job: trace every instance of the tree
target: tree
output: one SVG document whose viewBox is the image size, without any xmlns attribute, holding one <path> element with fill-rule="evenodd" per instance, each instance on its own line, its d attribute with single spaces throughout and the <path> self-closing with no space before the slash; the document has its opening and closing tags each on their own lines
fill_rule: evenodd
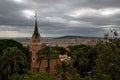
<svg viewBox="0 0 120 80">
<path fill-rule="evenodd" d="M 63 55 L 69 52 L 65 49 L 65 48 L 57 46 L 53 46 L 55 47 L 52 47 L 52 53 L 56 54 L 60 54 Z"/>
<path fill-rule="evenodd" d="M 84 77 L 86 72 L 87 72 L 86 67 L 88 65 L 89 61 L 87 54 L 88 46 L 84 45 L 74 45 L 76 46 L 71 46 L 67 47 L 69 48 L 69 54 L 71 58 L 73 65 L 73 67 L 77 70 L 80 75 L 80 76 Z"/>
<path fill-rule="evenodd" d="M 20 43 L 14 40 L 10 39 L 2 39 L 0 40 L 0 44 L 1 48 L 0 46 L 0 52 L 3 53 L 3 50 L 10 47 L 16 47 L 20 49 L 21 51 L 23 49 L 23 45 Z"/>
<path fill-rule="evenodd" d="M 65 61 L 61 61 L 61 63 L 56 65 L 55 68 L 55 77 L 56 75 L 58 79 L 59 78 L 61 80 L 67 80 L 68 78 L 72 78 L 74 69 L 72 66 L 73 65 Z"/>
<path fill-rule="evenodd" d="M 19 73 L 17 76 L 15 75 L 10 76 L 9 80 L 55 80 L 51 77 L 49 77 L 51 76 L 47 73 L 42 72 L 41 74 L 41 72 L 37 73 L 27 72 L 29 73 L 19 75 Z"/>
<path fill-rule="evenodd" d="M 77 69 L 78 73 L 82 76 L 84 76 L 85 72 L 84 70 L 86 69 L 84 69 L 88 64 L 88 60 L 86 55 L 83 51 L 79 49 L 79 50 L 74 51 L 72 56 L 71 57 L 71 58 L 73 62 L 73 66 Z"/>
<path fill-rule="evenodd" d="M 120 66 L 119 68 L 120 64 L 120 50 L 119 46 L 117 46 L 119 42 L 116 42 L 116 38 L 112 40 L 108 43 L 102 46 L 100 50 L 99 49 L 100 54 L 99 54 L 97 59 L 95 60 L 95 64 L 96 64 L 93 69 L 95 77 L 99 80 L 119 80 L 120 78 L 119 73 L 120 75 Z M 114 42 L 115 39 L 115 44 Z"/>
<path fill-rule="evenodd" d="M 109 35 L 108 33 L 109 32 L 105 33 L 104 34 L 105 39 L 108 39 Z"/>
<path fill-rule="evenodd" d="M 3 54 L 1 54 L 0 59 L 0 66 L 1 64 L 0 68 L 0 72 L 3 72 L 1 73 L 5 76 L 3 76 L 3 80 L 9 75 L 11 75 L 16 74 L 24 70 L 26 63 L 27 59 L 25 55 L 21 50 L 16 47 L 12 47 L 5 49 L 3 52 Z M 5 79 L 7 80 L 9 78 Z"/>
<path fill-rule="evenodd" d="M 50 61 L 55 60 L 58 62 L 59 62 L 59 57 L 58 56 L 59 54 L 57 53 L 60 53 L 58 48 L 56 47 L 46 46 L 44 47 L 38 51 L 37 56 L 37 64 L 38 62 L 40 66 L 42 64 L 40 63 L 44 60 L 47 60 L 47 64 L 48 68 L 47 66 L 47 71 L 49 74 L 50 66 Z"/>
<path fill-rule="evenodd" d="M 30 66 L 31 55 L 29 49 L 30 48 L 24 47 L 23 46 L 20 42 L 18 42 L 12 39 L 0 39 L 0 47 L 1 45 L 0 50 L 0 54 L 2 54 L 5 48 L 6 49 L 10 47 L 16 47 L 22 51 L 26 56 L 27 57 L 27 61 L 28 61 L 26 65 L 29 69 L 30 68 L 29 64 Z"/>
</svg>

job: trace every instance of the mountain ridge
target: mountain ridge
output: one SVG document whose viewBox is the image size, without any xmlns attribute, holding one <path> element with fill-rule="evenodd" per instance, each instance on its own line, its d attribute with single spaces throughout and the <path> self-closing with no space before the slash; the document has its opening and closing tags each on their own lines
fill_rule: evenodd
<svg viewBox="0 0 120 80">
<path fill-rule="evenodd" d="M 102 39 L 102 37 L 92 37 L 82 36 L 78 36 L 66 35 L 67 36 L 63 36 L 54 38 L 55 39 L 70 39 L 79 38 L 92 39 Z"/>
</svg>

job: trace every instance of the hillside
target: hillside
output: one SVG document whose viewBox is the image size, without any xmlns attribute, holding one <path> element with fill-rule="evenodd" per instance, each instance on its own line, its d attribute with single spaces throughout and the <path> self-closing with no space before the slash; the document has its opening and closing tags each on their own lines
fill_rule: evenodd
<svg viewBox="0 0 120 80">
<path fill-rule="evenodd" d="M 61 36 L 63 37 L 58 37 L 54 39 L 73 39 L 77 38 L 90 39 L 103 39 L 100 37 L 91 37 L 79 36 Z"/>
</svg>

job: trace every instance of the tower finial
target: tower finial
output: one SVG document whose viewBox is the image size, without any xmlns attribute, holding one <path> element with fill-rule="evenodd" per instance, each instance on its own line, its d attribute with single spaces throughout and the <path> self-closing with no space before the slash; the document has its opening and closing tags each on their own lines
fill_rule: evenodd
<svg viewBox="0 0 120 80">
<path fill-rule="evenodd" d="M 35 19 L 37 19 L 37 12 L 35 10 Z"/>
<path fill-rule="evenodd" d="M 35 10 L 35 23 L 34 34 L 37 35 L 38 35 L 39 31 L 38 33 L 38 29 L 37 18 L 37 12 Z"/>
</svg>

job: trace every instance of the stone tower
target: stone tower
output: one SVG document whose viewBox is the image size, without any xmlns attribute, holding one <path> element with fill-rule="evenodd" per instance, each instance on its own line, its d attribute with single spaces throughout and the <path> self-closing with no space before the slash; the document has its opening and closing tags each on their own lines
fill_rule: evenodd
<svg viewBox="0 0 120 80">
<path fill-rule="evenodd" d="M 37 15 L 35 15 L 35 19 L 34 32 L 32 36 L 32 53 L 31 57 L 32 55 L 31 65 L 31 69 L 34 73 L 34 71 L 38 71 L 39 70 L 39 66 L 38 66 L 36 61 L 37 57 L 36 53 L 39 51 L 40 47 L 40 39 L 41 39 L 38 29 L 37 19 Z"/>
</svg>

